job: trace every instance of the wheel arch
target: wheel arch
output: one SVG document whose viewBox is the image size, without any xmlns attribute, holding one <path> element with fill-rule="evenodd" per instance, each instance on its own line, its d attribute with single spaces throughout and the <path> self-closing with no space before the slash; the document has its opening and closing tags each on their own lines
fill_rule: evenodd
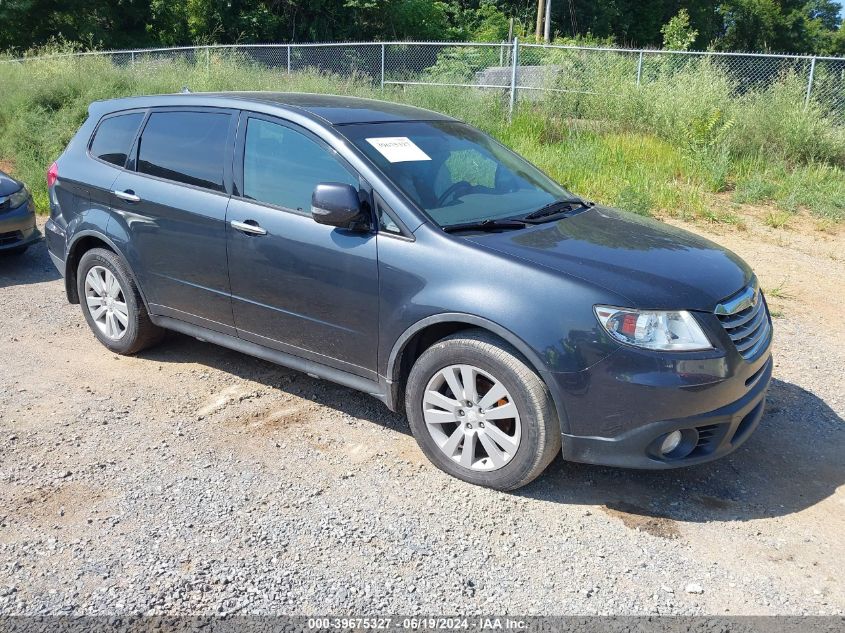
<svg viewBox="0 0 845 633">
<path fill-rule="evenodd" d="M 86 252 L 95 248 L 103 248 L 112 252 L 120 258 L 132 277 L 144 303 L 145 308 L 148 308 L 144 292 L 138 281 L 137 277 L 129 264 L 127 259 L 118 246 L 106 235 L 97 231 L 85 230 L 75 235 L 68 247 L 66 260 L 65 287 L 68 301 L 73 304 L 78 304 L 80 300 L 77 287 L 77 271 L 80 260 Z"/>
<path fill-rule="evenodd" d="M 445 337 L 465 329 L 480 329 L 490 332 L 515 348 L 540 377 L 550 391 L 563 432 L 568 428 L 561 395 L 553 382 L 548 379 L 548 371 L 539 355 L 524 341 L 510 330 L 486 318 L 464 313 L 442 313 L 423 318 L 404 331 L 394 344 L 388 358 L 385 375 L 391 387 L 392 399 L 399 410 L 404 399 L 404 383 L 415 360 L 431 345 Z"/>
</svg>

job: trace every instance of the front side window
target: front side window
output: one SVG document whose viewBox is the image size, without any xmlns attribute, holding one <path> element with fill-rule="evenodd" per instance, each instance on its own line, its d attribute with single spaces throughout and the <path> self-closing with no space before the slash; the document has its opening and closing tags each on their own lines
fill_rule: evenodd
<svg viewBox="0 0 845 633">
<path fill-rule="evenodd" d="M 96 130 L 90 149 L 91 155 L 101 160 L 121 167 L 125 165 L 128 153 L 133 142 L 139 126 L 142 121 L 144 114 L 140 112 L 108 117 L 102 120 Z"/>
<path fill-rule="evenodd" d="M 141 135 L 138 162 L 138 172 L 217 191 L 224 191 L 224 164 L 230 116 L 225 113 L 199 112 L 167 112 L 152 113 Z"/>
<path fill-rule="evenodd" d="M 571 194 L 528 162 L 473 127 L 454 121 L 406 121 L 398 122 L 344 125 L 337 128 L 394 182 L 409 198 L 442 227 L 492 219 L 519 218 L 559 200 L 571 198 Z"/>
<path fill-rule="evenodd" d="M 247 126 L 244 149 L 243 180 L 243 196 L 249 199 L 305 213 L 310 213 L 312 193 L 318 184 L 324 182 L 337 182 L 358 186 L 358 180 L 339 161 L 333 151 L 291 128 L 261 119 L 249 118 Z"/>
<path fill-rule="evenodd" d="M 381 201 L 377 201 L 376 204 L 377 217 L 380 230 L 387 233 L 398 235 L 402 235 L 402 230 L 387 210 Z"/>
</svg>

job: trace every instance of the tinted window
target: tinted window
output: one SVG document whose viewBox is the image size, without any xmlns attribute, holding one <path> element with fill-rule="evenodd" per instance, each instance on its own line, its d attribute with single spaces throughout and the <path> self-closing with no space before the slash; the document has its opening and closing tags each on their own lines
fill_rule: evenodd
<svg viewBox="0 0 845 633">
<path fill-rule="evenodd" d="M 249 119 L 247 129 L 244 152 L 244 197 L 294 210 L 310 212 L 312 194 L 317 184 L 324 182 L 339 182 L 358 186 L 357 179 L 344 168 L 335 156 L 334 151 L 320 145 L 304 135 L 289 128 L 259 119 Z"/>
<path fill-rule="evenodd" d="M 143 118 L 143 113 L 133 113 L 124 115 L 114 116 L 102 120 L 98 127 L 91 145 L 91 154 L 97 158 L 121 167 L 125 164 L 128 153 L 138 128 Z"/>
<path fill-rule="evenodd" d="M 223 170 L 230 115 L 221 113 L 191 112 L 158 112 L 151 115 L 143 131 L 140 143 L 138 171 L 155 176 L 219 191 L 223 191 Z"/>
</svg>

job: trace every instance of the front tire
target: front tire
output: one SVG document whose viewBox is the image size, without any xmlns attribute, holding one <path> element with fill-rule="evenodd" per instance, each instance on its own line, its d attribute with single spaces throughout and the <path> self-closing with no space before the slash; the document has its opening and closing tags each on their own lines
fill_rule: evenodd
<svg viewBox="0 0 845 633">
<path fill-rule="evenodd" d="M 134 354 L 159 342 L 164 334 L 163 330 L 152 323 L 133 278 L 123 262 L 114 252 L 96 247 L 86 252 L 80 260 L 77 271 L 77 287 L 83 314 L 90 328 L 101 343 L 111 351 L 124 355 Z"/>
<path fill-rule="evenodd" d="M 426 456 L 441 470 L 470 483 L 500 490 L 511 490 L 524 486 L 540 475 L 560 450 L 560 429 L 552 400 L 545 384 L 516 350 L 496 337 L 482 330 L 457 333 L 434 344 L 423 353 L 412 368 L 406 385 L 406 411 L 413 435 Z"/>
</svg>

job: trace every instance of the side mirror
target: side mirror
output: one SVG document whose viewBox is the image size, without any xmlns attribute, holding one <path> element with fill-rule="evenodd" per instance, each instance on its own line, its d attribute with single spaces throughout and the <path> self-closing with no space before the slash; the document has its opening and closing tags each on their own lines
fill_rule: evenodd
<svg viewBox="0 0 845 633">
<path fill-rule="evenodd" d="M 353 225 L 359 223 L 362 215 L 362 208 L 357 189 L 348 184 L 326 182 L 318 184 L 312 195 L 312 216 L 317 223 L 342 228 L 354 228 Z"/>
</svg>

